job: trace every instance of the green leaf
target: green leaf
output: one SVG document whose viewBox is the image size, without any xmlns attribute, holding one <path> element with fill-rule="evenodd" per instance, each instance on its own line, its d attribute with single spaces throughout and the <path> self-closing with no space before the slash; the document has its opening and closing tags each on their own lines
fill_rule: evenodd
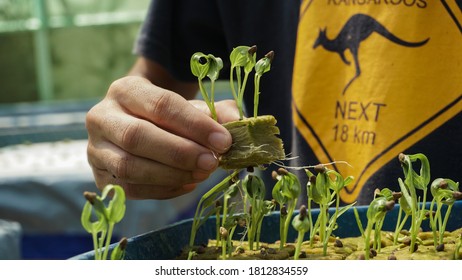
<svg viewBox="0 0 462 280">
<path fill-rule="evenodd" d="M 316 203 L 324 205 L 327 205 L 331 199 L 331 194 L 329 190 L 328 181 L 327 176 L 325 172 L 319 172 L 316 176 L 316 182 L 315 187 L 313 190 L 313 199 Z"/>
<path fill-rule="evenodd" d="M 256 65 L 256 46 L 251 46 L 253 47 L 250 47 L 247 53 L 247 60 L 244 66 L 244 71 L 247 75 L 248 74 L 253 70 L 255 65 Z"/>
<path fill-rule="evenodd" d="M 427 158 L 424 154 L 419 153 L 419 154 L 410 155 L 406 155 L 400 154 L 400 158 L 403 165 L 403 170 L 405 175 L 405 179 L 407 182 L 408 187 L 414 188 L 422 190 L 426 190 L 427 187 L 430 181 L 430 167 L 429 162 Z M 421 167 L 419 173 L 414 170 L 412 164 L 417 161 L 420 161 Z"/>
<path fill-rule="evenodd" d="M 220 71 L 223 67 L 223 62 L 221 58 L 213 56 L 214 55 L 208 54 L 210 55 L 206 56 L 207 59 L 209 64 L 209 68 L 207 72 L 207 76 L 208 76 L 210 80 L 214 81 L 218 79 Z"/>
<path fill-rule="evenodd" d="M 81 215 L 81 223 L 83 227 L 87 232 L 92 233 L 96 233 L 101 232 L 106 229 L 107 225 L 107 222 L 104 216 L 99 212 L 94 211 L 97 219 L 96 221 L 92 221 L 92 212 L 93 208 L 91 202 L 87 201 L 84 206 Z"/>
<path fill-rule="evenodd" d="M 261 76 L 265 73 L 269 71 L 270 71 L 271 67 L 272 60 L 274 55 L 274 52 L 270 51 L 267 55 L 256 62 L 255 67 L 255 71 L 256 75 Z"/>
<path fill-rule="evenodd" d="M 386 212 L 386 207 L 387 199 L 384 197 L 378 197 L 372 201 L 369 206 L 366 214 L 369 221 L 373 222 L 371 223 L 376 223 L 376 222 L 384 217 Z"/>
<path fill-rule="evenodd" d="M 244 178 L 243 183 L 244 188 L 249 196 L 250 197 L 256 199 L 264 199 L 266 190 L 265 185 L 262 179 L 258 176 L 252 175 L 253 174 L 249 174 Z"/>
<path fill-rule="evenodd" d="M 243 67 L 248 63 L 249 57 L 249 51 L 250 47 L 246 46 L 239 46 L 234 48 L 230 54 L 230 55 L 231 68 L 239 67 Z"/>
<path fill-rule="evenodd" d="M 272 195 L 273 199 L 274 199 L 281 205 L 285 204 L 287 202 L 287 198 L 283 195 L 281 190 L 282 184 L 281 180 L 278 180 L 274 186 L 272 190 Z"/>
<path fill-rule="evenodd" d="M 109 222 L 117 223 L 121 221 L 125 214 L 126 207 L 125 204 L 126 199 L 124 190 L 121 186 L 109 184 L 109 185 L 105 186 L 102 193 L 102 199 L 104 200 L 112 190 L 114 192 L 113 196 L 109 203 L 107 208 L 108 218 Z"/>
<path fill-rule="evenodd" d="M 337 172 L 333 170 L 328 170 L 326 171 L 328 184 L 329 188 L 337 193 L 339 193 L 341 189 L 345 186 L 343 177 Z M 332 179 L 330 175 L 334 175 L 334 178 L 336 179 Z"/>
<path fill-rule="evenodd" d="M 393 200 L 393 193 L 390 189 L 386 188 L 383 188 L 377 195 L 377 196 L 381 196 L 386 198 L 388 202 L 389 201 Z"/>
<path fill-rule="evenodd" d="M 413 201 L 402 179 L 400 178 L 398 178 L 398 180 L 402 195 L 399 199 L 399 204 L 402 209 L 406 214 L 411 215 L 412 213 L 411 207 L 414 202 Z"/>
<path fill-rule="evenodd" d="M 310 226 L 309 219 L 306 217 L 302 219 L 299 217 L 301 217 L 300 214 L 297 214 L 292 220 L 292 225 L 295 230 L 299 231 L 308 232 L 310 228 Z"/>
<path fill-rule="evenodd" d="M 443 203 L 447 205 L 452 205 L 457 199 L 453 196 L 454 192 L 459 192 L 459 187 L 458 189 L 459 184 L 452 180 L 443 178 L 436 178 L 432 183 L 430 189 L 433 196 L 436 200 Z"/>
<path fill-rule="evenodd" d="M 352 176 L 346 176 L 348 177 L 344 178 L 344 186 L 348 186 L 350 184 L 354 181 L 354 177 Z"/>
<path fill-rule="evenodd" d="M 210 64 L 209 60 L 207 56 L 201 52 L 195 52 L 191 57 L 190 62 L 190 66 L 192 74 L 198 78 L 200 80 L 204 79 L 207 75 L 209 72 Z"/>
<path fill-rule="evenodd" d="M 309 231 L 310 227 L 310 224 L 309 219 L 307 215 L 307 210 L 305 205 L 302 205 L 300 208 L 299 212 L 292 220 L 292 225 L 294 229 L 300 232 L 305 232 Z"/>
</svg>

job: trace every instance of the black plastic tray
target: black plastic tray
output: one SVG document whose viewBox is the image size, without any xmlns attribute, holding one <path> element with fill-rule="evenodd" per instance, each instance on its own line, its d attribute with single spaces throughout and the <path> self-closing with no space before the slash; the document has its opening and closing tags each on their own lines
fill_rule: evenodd
<svg viewBox="0 0 462 280">
<path fill-rule="evenodd" d="M 164 228 L 133 237 L 128 239 L 128 244 L 126 251 L 125 259 L 138 260 L 162 260 L 173 259 L 179 255 L 182 249 L 186 247 L 189 242 L 192 222 L 192 218 L 168 226 Z M 335 235 L 341 237 L 350 237 L 359 236 L 360 232 L 355 218 L 353 209 L 351 208 L 338 218 L 338 227 L 334 232 Z M 264 218 L 262 226 L 261 242 L 274 242 L 279 240 L 279 214 L 274 212 Z M 195 244 L 207 244 L 208 240 L 215 238 L 215 217 L 210 217 L 198 231 Z M 451 212 L 446 230 L 451 231 L 462 227 L 462 201 L 457 201 L 454 205 Z M 387 213 L 383 229 L 391 231 L 395 229 L 399 206 L 397 205 L 393 210 Z M 366 226 L 367 222 L 366 214 L 368 206 L 358 206 L 357 209 L 363 226 Z M 71 258 L 84 260 L 94 259 L 94 252 L 92 251 Z M 289 228 L 288 241 L 294 241 L 297 235 L 296 231 L 292 228 Z M 422 228 L 426 231 L 430 230 L 428 220 L 425 220 L 422 224 Z M 320 212 L 317 208 L 311 211 L 315 220 Z M 235 233 L 243 232 L 241 228 L 237 228 Z M 110 247 L 114 247 L 113 243 Z"/>
</svg>

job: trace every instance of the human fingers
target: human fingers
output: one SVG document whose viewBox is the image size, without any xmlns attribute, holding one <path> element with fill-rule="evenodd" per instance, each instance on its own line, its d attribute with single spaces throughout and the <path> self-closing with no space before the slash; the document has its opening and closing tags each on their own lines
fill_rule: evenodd
<svg viewBox="0 0 462 280">
<path fill-rule="evenodd" d="M 143 158 L 132 155 L 109 142 L 97 142 L 100 147 L 95 147 L 92 141 L 89 141 L 88 149 L 89 161 L 92 167 L 97 187 L 101 189 L 108 184 L 116 184 L 121 185 L 124 189 L 128 198 L 133 199 L 166 199 L 175 197 L 192 191 L 197 183 L 204 180 L 209 176 L 208 172 L 195 171 L 195 172 L 177 169 Z"/>
<path fill-rule="evenodd" d="M 107 141 L 112 143 L 117 146 L 122 150 L 130 154 L 144 159 L 154 161 L 158 164 L 163 164 L 178 169 L 190 171 L 199 170 L 211 172 L 217 167 L 218 162 L 211 150 L 189 139 L 174 134 L 161 128 L 150 122 L 130 115 L 121 110 L 112 110 L 112 114 L 101 117 L 101 123 L 96 128 L 88 128 L 93 131 L 93 135 L 99 134 Z"/>
<path fill-rule="evenodd" d="M 144 119 L 171 133 L 191 140 L 219 154 L 226 152 L 231 145 L 232 140 L 231 136 L 227 130 L 212 119 L 199 111 L 186 100 L 177 94 L 167 90 L 154 86 L 147 80 L 137 77 L 128 77 L 122 82 L 117 82 L 112 85 L 111 97 L 119 101 L 119 103 L 124 109 L 132 114 Z"/>
<path fill-rule="evenodd" d="M 144 79 L 124 79 L 124 81 L 133 84 L 125 87 L 132 90 L 125 93 L 117 93 L 121 86 L 111 86 L 106 97 L 89 111 L 87 115 L 86 124 L 89 135 L 88 158 L 94 172 L 97 184 L 100 189 L 107 183 L 121 182 L 129 187 L 136 198 L 141 193 L 149 194 L 150 198 L 168 197 L 172 195 L 191 191 L 197 182 L 206 179 L 218 164 L 217 160 L 209 149 L 192 140 L 174 133 L 149 121 L 147 117 L 134 112 L 139 111 L 132 107 L 120 105 L 129 103 L 124 98 L 141 99 L 147 95 L 138 95 L 137 86 L 133 82 L 144 83 Z M 186 103 L 189 110 L 194 110 L 194 114 L 205 117 L 207 121 L 212 120 L 183 99 L 179 100 Z M 166 194 L 156 194 L 155 188 L 166 188 Z M 145 100 L 137 100 L 138 104 L 150 103 Z M 146 186 L 153 186 L 153 191 L 149 191 Z M 140 186 L 140 190 L 136 190 L 135 186 Z M 153 87 L 152 91 L 159 90 Z M 155 91 L 152 95 L 156 95 Z"/>
</svg>

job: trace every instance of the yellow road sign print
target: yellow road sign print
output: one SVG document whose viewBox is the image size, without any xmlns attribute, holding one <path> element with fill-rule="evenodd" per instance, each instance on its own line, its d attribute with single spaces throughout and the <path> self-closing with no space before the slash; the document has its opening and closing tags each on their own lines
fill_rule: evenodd
<svg viewBox="0 0 462 280">
<path fill-rule="evenodd" d="M 343 201 L 347 203 L 355 201 L 362 187 L 372 175 L 401 152 L 425 137 L 445 122 L 461 112 L 462 78 L 462 28 L 460 24 L 462 17 L 462 6 L 459 1 L 453 0 L 432 1 L 428 0 L 370 0 L 310 0 L 302 3 L 297 41 L 293 81 L 293 118 L 298 130 L 321 162 L 345 161 L 350 164 L 334 164 L 335 168 L 344 175 L 353 175 L 356 181 L 344 190 L 341 196 Z"/>
</svg>

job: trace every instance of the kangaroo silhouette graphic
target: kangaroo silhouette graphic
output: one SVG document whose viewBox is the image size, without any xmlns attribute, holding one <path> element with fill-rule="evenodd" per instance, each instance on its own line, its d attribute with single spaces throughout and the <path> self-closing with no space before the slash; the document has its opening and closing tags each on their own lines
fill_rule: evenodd
<svg viewBox="0 0 462 280">
<path fill-rule="evenodd" d="M 347 84 L 344 88 L 342 94 L 344 95 L 351 83 L 360 76 L 361 70 L 358 57 L 358 53 L 361 42 L 368 38 L 372 33 L 376 32 L 392 42 L 407 47 L 419 47 L 427 43 L 430 38 L 424 40 L 419 42 L 411 42 L 405 41 L 399 38 L 386 29 L 383 25 L 373 18 L 364 14 L 355 14 L 347 21 L 335 39 L 329 39 L 326 34 L 327 28 L 320 29 L 318 37 L 313 46 L 314 49 L 321 45 L 325 49 L 329 51 L 338 53 L 345 64 L 350 65 L 350 61 L 346 60 L 345 53 L 346 49 L 349 49 L 353 57 L 356 71 L 355 75 Z"/>
</svg>

